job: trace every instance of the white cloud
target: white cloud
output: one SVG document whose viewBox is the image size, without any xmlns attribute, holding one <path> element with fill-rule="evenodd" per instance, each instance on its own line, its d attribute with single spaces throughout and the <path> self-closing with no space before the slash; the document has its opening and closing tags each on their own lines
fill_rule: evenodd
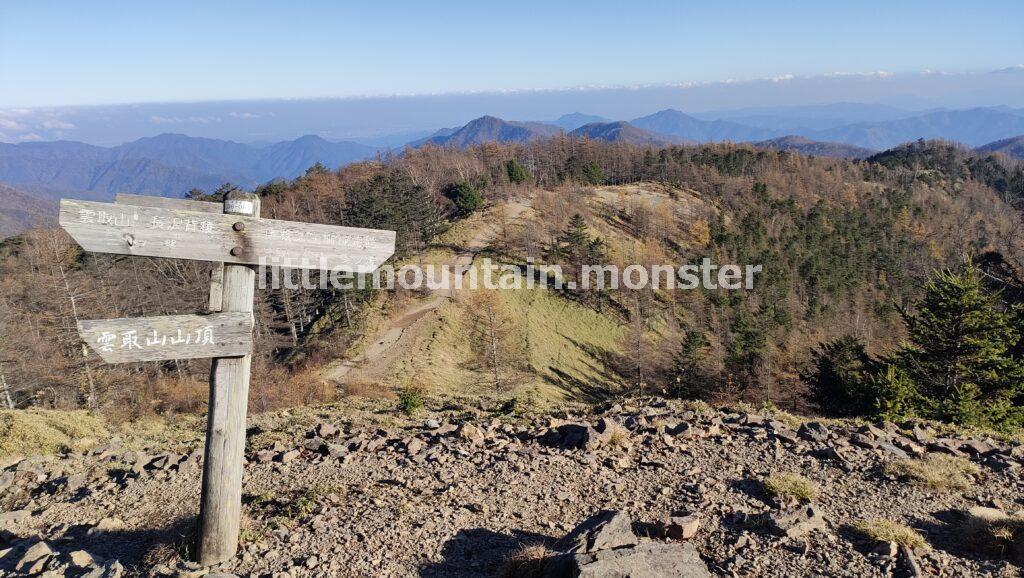
<svg viewBox="0 0 1024 578">
<path fill-rule="evenodd" d="M 239 112 L 233 111 L 228 114 L 231 118 L 246 120 L 260 118 L 262 115 L 256 113 L 246 112 Z"/>
<path fill-rule="evenodd" d="M 76 128 L 74 124 L 54 119 L 50 119 L 43 122 L 41 126 L 44 128 L 54 130 L 64 130 Z"/>
<path fill-rule="evenodd" d="M 0 118 L 0 128 L 15 131 L 25 130 L 28 128 L 26 126 L 16 121 L 4 118 Z"/>
<path fill-rule="evenodd" d="M 893 76 L 892 72 L 882 71 L 854 72 L 833 72 L 824 74 L 825 77 L 849 77 L 853 76 L 868 77 L 874 77 L 885 78 Z"/>
<path fill-rule="evenodd" d="M 198 124 L 207 124 L 215 122 L 221 122 L 222 118 L 215 116 L 191 116 L 186 118 L 176 117 L 167 117 L 154 115 L 150 117 L 151 122 L 158 124 L 181 124 L 185 123 Z"/>
</svg>

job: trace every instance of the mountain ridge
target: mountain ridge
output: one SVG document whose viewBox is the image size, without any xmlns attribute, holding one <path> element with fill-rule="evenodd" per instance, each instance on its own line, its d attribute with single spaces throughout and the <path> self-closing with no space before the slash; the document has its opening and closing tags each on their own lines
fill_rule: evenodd
<svg viewBox="0 0 1024 578">
<path fill-rule="evenodd" d="M 71 141 L 38 142 L 13 144 L 0 143 L 0 181 L 35 192 L 34 196 L 55 197 L 68 193 L 104 200 L 119 192 L 165 196 L 180 196 L 193 188 L 212 190 L 228 181 L 247 188 L 277 178 L 295 178 L 317 162 L 334 168 L 353 161 L 373 158 L 379 149 L 348 141 L 330 142 L 314 134 L 261 147 L 223 140 L 189 136 L 176 133 L 164 133 L 151 137 L 146 137 L 114 147 L 102 147 Z"/>
</svg>

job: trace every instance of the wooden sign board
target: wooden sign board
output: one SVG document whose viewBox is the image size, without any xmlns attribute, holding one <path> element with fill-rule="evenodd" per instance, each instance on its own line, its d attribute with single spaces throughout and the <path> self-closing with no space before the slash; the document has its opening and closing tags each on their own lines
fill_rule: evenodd
<svg viewBox="0 0 1024 578">
<path fill-rule="evenodd" d="M 197 561 L 205 567 L 229 559 L 237 552 L 241 516 L 241 493 L 252 344 L 255 271 L 248 264 L 369 273 L 385 262 L 394 252 L 395 232 L 260 219 L 260 199 L 256 194 L 234 191 L 227 195 L 222 205 L 184 199 L 117 195 L 117 204 L 69 200 L 61 200 L 59 223 L 86 251 L 219 262 L 211 279 L 210 308 L 223 311 L 207 315 L 183 315 L 78 322 L 78 330 L 84 342 L 109 363 L 116 363 L 213 357 L 200 510 L 200 527 L 196 550 Z"/>
<path fill-rule="evenodd" d="M 164 197 L 159 197 L 119 193 L 115 195 L 115 203 L 119 204 L 146 207 L 154 207 L 208 213 L 214 213 L 218 214 L 223 213 L 223 204 L 221 203 Z"/>
<path fill-rule="evenodd" d="M 244 356 L 252 351 L 252 342 L 253 317 L 251 313 L 216 313 L 209 315 L 178 315 L 154 317 L 83 321 L 78 322 L 79 333 L 84 342 L 107 363 L 125 363 L 163 360 Z"/>
<path fill-rule="evenodd" d="M 146 207 L 159 207 L 198 212 L 219 214 L 223 212 L 223 204 L 205 201 L 148 196 L 118 193 L 115 197 L 115 202 L 119 204 Z M 210 312 L 218 312 L 222 310 L 222 305 L 224 266 L 224 262 L 219 262 L 214 265 L 210 275 L 210 283 L 209 300 L 207 308 Z"/>
<path fill-rule="evenodd" d="M 253 264 L 362 273 L 371 273 L 394 253 L 395 231 L 388 231 L 293 222 L 225 214 L 207 213 L 149 206 L 132 206 L 65 199 L 61 201 L 59 224 L 87 251 L 156 257 L 179 258 L 241 264 Z M 233 212 L 244 212 L 246 208 L 229 203 L 253 203 L 245 200 L 228 200 L 223 207 Z"/>
</svg>

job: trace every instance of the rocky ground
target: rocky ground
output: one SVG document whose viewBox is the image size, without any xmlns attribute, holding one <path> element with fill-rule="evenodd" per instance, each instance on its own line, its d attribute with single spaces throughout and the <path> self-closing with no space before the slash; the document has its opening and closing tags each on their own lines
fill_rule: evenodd
<svg viewBox="0 0 1024 578">
<path fill-rule="evenodd" d="M 390 401 L 363 401 L 310 413 L 259 416 L 253 420 L 245 475 L 243 541 L 237 558 L 209 569 L 186 563 L 197 510 L 202 447 L 176 443 L 131 452 L 115 439 L 86 453 L 22 459 L 0 473 L 0 575 L 89 576 L 491 576 L 495 575 L 582 576 L 1016 576 L 1016 511 L 1024 503 L 1023 448 L 1014 442 L 942 434 L 922 424 L 801 423 L 790 416 L 700 409 L 654 398 L 617 405 L 595 415 L 525 416 L 454 406 L 408 418 L 397 415 Z M 887 520 L 913 527 L 927 542 L 907 547 L 856 530 L 862 520 Z M 915 481 L 904 466 L 926 456 L 960 456 L 970 467 L 938 472 L 938 479 Z M 1009 520 L 992 533 L 997 547 L 981 547 L 962 524 L 970 508 Z M 766 482 L 783 473 L 801 476 L 816 491 L 773 494 Z"/>
</svg>

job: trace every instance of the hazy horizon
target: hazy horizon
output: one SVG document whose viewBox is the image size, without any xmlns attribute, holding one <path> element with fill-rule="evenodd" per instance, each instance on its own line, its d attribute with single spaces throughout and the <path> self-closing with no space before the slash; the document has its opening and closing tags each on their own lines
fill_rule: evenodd
<svg viewBox="0 0 1024 578">
<path fill-rule="evenodd" d="M 314 133 L 329 140 L 354 140 L 390 147 L 445 127 L 459 126 L 485 114 L 518 121 L 548 121 L 568 113 L 579 112 L 617 120 L 627 120 L 668 108 L 714 117 L 715 112 L 859 103 L 892 108 L 910 115 L 925 110 L 999 106 L 1024 107 L 1024 66 L 1010 65 L 996 70 L 978 72 L 893 74 L 887 73 L 841 74 L 734 81 L 583 89 L 458 92 L 433 95 L 345 98 L 269 99 L 141 103 L 60 107 L 24 107 L 0 109 L 0 142 L 71 140 L 109 146 L 163 133 L 177 133 L 249 143 L 275 142 Z"/>
</svg>

